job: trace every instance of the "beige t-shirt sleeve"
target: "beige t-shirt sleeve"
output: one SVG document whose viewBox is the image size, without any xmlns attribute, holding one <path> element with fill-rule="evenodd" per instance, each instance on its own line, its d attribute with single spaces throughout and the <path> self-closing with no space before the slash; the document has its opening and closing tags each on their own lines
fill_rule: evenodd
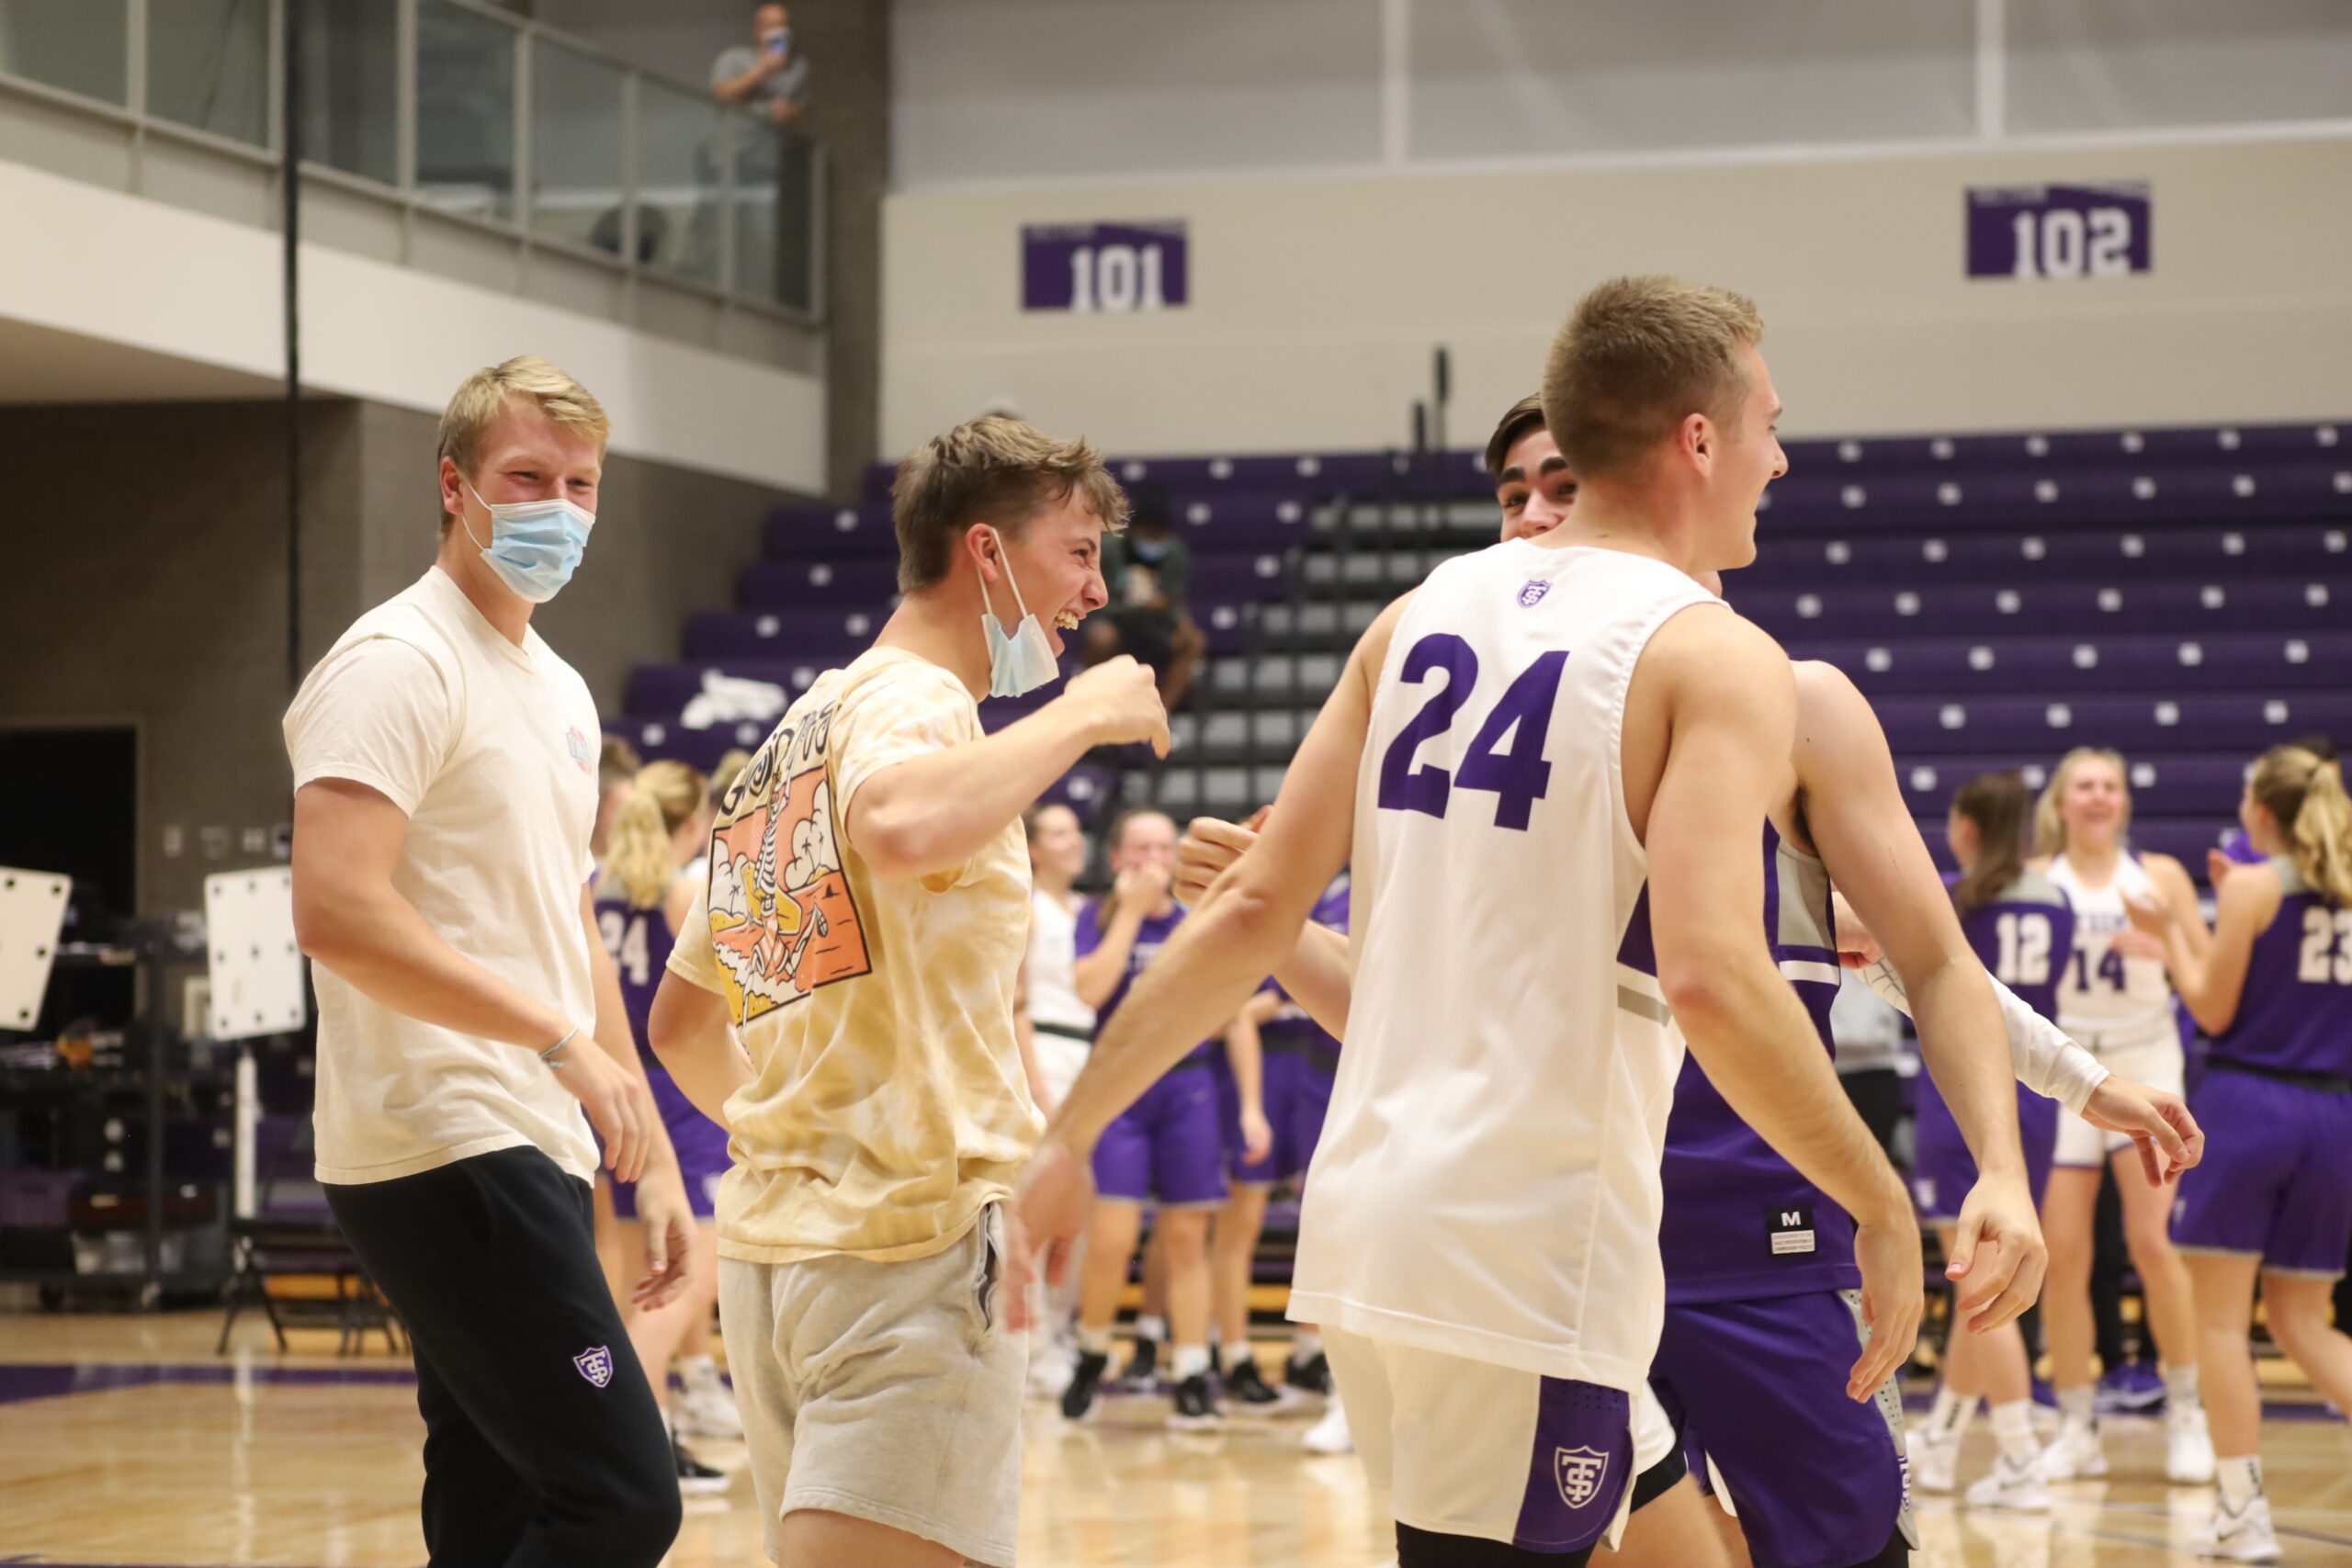
<svg viewBox="0 0 2352 1568">
<path fill-rule="evenodd" d="M 891 766 L 982 738 L 975 703 L 955 677 L 937 666 L 911 660 L 878 669 L 844 694 L 833 716 L 828 745 L 835 819 L 846 834 L 849 813 L 857 791 L 876 775 Z"/>
<path fill-rule="evenodd" d="M 351 645 L 311 671 L 285 717 L 284 729 L 297 791 L 315 779 L 333 778 L 356 782 L 382 793 L 405 814 L 413 815 L 448 756 L 455 706 L 442 673 L 422 649 L 397 637 L 375 637 Z"/>
<path fill-rule="evenodd" d="M 676 932 L 666 970 L 702 988 L 724 996 L 726 991 L 710 937 L 707 893 L 693 900 L 683 927 Z"/>
</svg>

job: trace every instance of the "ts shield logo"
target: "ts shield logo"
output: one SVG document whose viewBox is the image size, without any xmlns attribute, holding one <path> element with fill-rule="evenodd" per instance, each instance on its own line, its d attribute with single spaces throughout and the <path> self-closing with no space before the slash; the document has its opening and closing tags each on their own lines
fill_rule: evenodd
<svg viewBox="0 0 2352 1568">
<path fill-rule="evenodd" d="M 1547 595 L 1551 586 L 1550 581 L 1544 580 L 1530 580 L 1521 586 L 1517 597 L 1519 605 L 1523 608 L 1532 608 Z"/>
<path fill-rule="evenodd" d="M 608 1385 L 614 1374 L 614 1361 L 609 1348 L 599 1346 L 583 1350 L 571 1359 L 582 1377 L 601 1390 Z"/>
<path fill-rule="evenodd" d="M 1555 1450 L 1555 1478 L 1562 1499 L 1572 1508 L 1580 1508 L 1589 1503 L 1600 1492 L 1605 1480 L 1610 1456 L 1605 1452 L 1586 1446 L 1573 1449 L 1562 1448 Z"/>
</svg>

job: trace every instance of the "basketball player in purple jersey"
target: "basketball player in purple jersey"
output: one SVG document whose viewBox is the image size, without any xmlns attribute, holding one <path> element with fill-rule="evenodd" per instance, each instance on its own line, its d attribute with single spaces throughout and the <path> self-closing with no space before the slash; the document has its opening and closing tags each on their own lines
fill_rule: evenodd
<svg viewBox="0 0 2352 1568">
<path fill-rule="evenodd" d="M 1139 1233 L 1143 1204 L 1154 1202 L 1159 1244 L 1167 1248 L 1174 1405 L 1169 1423 L 1177 1427 L 1208 1427 L 1221 1419 L 1207 1378 L 1210 1294 L 1206 1247 L 1211 1218 L 1228 1198 L 1215 1083 L 1209 1063 L 1217 1047 L 1214 1036 L 1200 1042 L 1103 1132 L 1092 1155 L 1097 1191 L 1080 1294 L 1078 1365 L 1061 1403 L 1065 1416 L 1078 1420 L 1089 1415 L 1108 1364 L 1112 1325 Z M 1080 998 L 1097 1010 L 1098 1029 L 1109 1021 L 1186 916 L 1170 894 L 1176 835 L 1173 820 L 1155 810 L 1135 810 L 1116 818 L 1105 838 L 1116 882 L 1108 898 L 1080 910 L 1075 932 L 1076 980 Z"/>
<path fill-rule="evenodd" d="M 2177 1092 L 2184 1084 L 2184 1055 L 2176 999 L 2153 942 L 2131 928 L 2126 899 L 2160 895 L 2182 919 L 2184 932 L 2201 951 L 2206 937 L 2190 879 L 2177 859 L 2130 848 L 2131 795 L 2124 759 L 2115 751 L 2082 746 L 2063 756 L 2036 805 L 2036 865 L 2066 896 L 2075 913 L 2075 948 L 2058 986 L 2058 1024 L 2114 1072 Z M 2116 1165 L 2127 1248 L 2143 1287 L 2146 1321 L 2163 1364 L 2167 1435 L 2165 1475 L 2173 1483 L 2201 1485 L 2215 1479 L 2214 1455 L 2199 1395 L 2196 1316 L 2188 1272 L 2168 1239 L 2170 1194 L 2126 1179 L 2121 1140 L 2062 1113 L 2042 1212 L 2053 1261 L 2043 1316 L 2052 1384 L 2061 1411 L 2060 1430 L 2044 1450 L 2041 1467 L 2049 1482 L 2107 1474 L 2091 1369 L 2094 1336 L 2089 1297 L 2096 1207 L 2106 1165 Z"/>
<path fill-rule="evenodd" d="M 2221 1490 L 2220 1509 L 2197 1541 L 2200 1554 L 2245 1562 L 2276 1562 L 2279 1557 L 2257 1458 L 2261 1404 L 2250 1351 L 2251 1308 L 2257 1275 L 2271 1337 L 2338 1409 L 2352 1409 L 2352 1338 L 2329 1324 L 2330 1292 L 2352 1247 L 2352 813 L 2339 763 L 2292 745 L 2266 751 L 2250 771 L 2238 817 L 2267 863 L 2233 869 L 2220 884 L 2210 950 L 2201 952 L 2169 905 L 2135 897 L 2128 906 L 2135 925 L 2160 936 L 2175 986 L 2199 1023 L 2215 1038 L 2195 1109 L 2217 1129 L 2216 1156 L 2183 1182 L 2171 1235 L 2192 1276 Z"/>
<path fill-rule="evenodd" d="M 1956 791 L 1947 820 L 1947 843 L 1960 869 L 1951 881 L 1953 901 L 1971 945 L 1989 971 L 2040 1017 L 2054 1018 L 2056 976 L 2072 950 L 2074 915 L 2063 894 L 2022 862 L 2030 796 L 2017 773 L 1980 774 Z M 2040 1447 L 2032 1427 L 2029 1359 L 2020 1329 L 2012 1323 L 1984 1336 L 1951 1334 L 1942 1361 L 1942 1380 L 1933 1409 L 1912 1446 L 1914 1481 L 1922 1490 L 1942 1493 L 1954 1489 L 1960 1444 L 1980 1397 L 1988 1402 L 1999 1451 L 1994 1472 L 1969 1487 L 1970 1505 L 2042 1512 L 2051 1503 L 2037 1463 Z M 1918 1081 L 1913 1189 L 1922 1219 L 1936 1225 L 1947 1249 L 1952 1246 L 1959 1198 L 1975 1179 L 1975 1168 L 1958 1125 L 1928 1077 Z M 2046 1184 L 2057 1109 L 2053 1101 L 2019 1085 L 2017 1092 L 2020 1136 L 2037 1203 Z"/>
<path fill-rule="evenodd" d="M 626 1261 L 643 1251 L 634 1182 L 605 1182 L 614 1231 L 605 1267 L 629 1327 L 631 1341 L 671 1424 L 681 1492 L 689 1495 L 723 1494 L 729 1483 L 726 1473 L 699 1461 L 676 1440 L 681 1431 L 711 1438 L 741 1438 L 741 1417 L 709 1353 L 710 1327 L 717 1297 L 717 1237 L 713 1195 L 729 1164 L 726 1133 L 695 1109 L 646 1044 L 650 1010 L 680 921 L 701 886 L 684 871 L 705 850 L 710 819 L 707 782 L 701 774 L 675 761 L 658 761 L 635 773 L 616 811 L 594 906 L 601 935 L 617 973 L 633 1037 L 638 1041 L 654 1102 L 673 1145 L 696 1226 L 695 1282 L 679 1300 L 650 1310 L 632 1306 L 624 1289 Z M 686 1393 L 674 1403 L 668 1394 L 669 1370 L 677 1357 Z"/>
<path fill-rule="evenodd" d="M 1644 1382 L 1663 1308 L 1656 1163 L 1683 1036 L 1738 1103 L 1860 1216 L 1873 1337 L 1849 1374 L 1863 1398 L 1902 1360 L 1916 1332 L 1919 1260 L 1907 1199 L 1890 1209 L 1884 1159 L 1839 1089 L 1803 1010 L 1754 936 L 1763 893 L 1756 838 L 1796 736 L 1794 685 L 1770 639 L 1721 607 L 1688 574 L 1752 558 L 1756 496 L 1783 468 L 1752 304 L 1668 279 L 1622 279 L 1589 294 L 1553 344 L 1546 402 L 1569 411 L 1580 492 L 1575 518 L 1549 535 L 1445 563 L 1369 630 L 1294 762 L 1263 838 L 1144 979 L 1055 1119 L 1016 1201 L 1053 1266 L 1087 1212 L 1083 1156 L 1102 1127 L 1291 950 L 1329 878 L 1351 862 L 1355 967 L 1348 1041 L 1307 1190 L 1291 1312 L 1320 1324 L 1372 1481 L 1389 1489 L 1403 1565 L 1582 1562 L 1622 1516 L 1630 1493 L 1632 1391 Z M 1623 961 L 1626 929 L 1645 898 L 1657 938 L 1652 971 Z M 2007 1286 L 2004 1247 L 1989 1244 L 1984 1304 Z"/>
</svg>

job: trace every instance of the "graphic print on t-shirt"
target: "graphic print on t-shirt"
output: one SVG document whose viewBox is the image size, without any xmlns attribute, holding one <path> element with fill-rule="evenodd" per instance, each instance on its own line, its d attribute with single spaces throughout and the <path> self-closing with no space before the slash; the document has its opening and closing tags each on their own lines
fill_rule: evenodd
<svg viewBox="0 0 2352 1568">
<path fill-rule="evenodd" d="M 833 709 L 829 705 L 773 735 L 746 769 L 714 834 L 709 876 L 708 916 L 712 945 L 722 973 L 733 1020 L 739 1027 L 804 997 L 820 986 L 869 974 L 872 966 L 865 937 L 842 870 L 832 814 L 826 748 Z"/>
</svg>

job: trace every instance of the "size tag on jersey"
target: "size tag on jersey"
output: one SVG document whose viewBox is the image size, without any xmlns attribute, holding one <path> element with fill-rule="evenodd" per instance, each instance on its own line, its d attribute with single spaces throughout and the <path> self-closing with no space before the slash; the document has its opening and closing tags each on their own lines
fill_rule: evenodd
<svg viewBox="0 0 2352 1568">
<path fill-rule="evenodd" d="M 1809 1206 L 1798 1207 L 1776 1207 L 1769 1212 L 1768 1220 L 1771 1253 L 1775 1256 L 1813 1254 L 1817 1248 L 1812 1212 Z"/>
</svg>

